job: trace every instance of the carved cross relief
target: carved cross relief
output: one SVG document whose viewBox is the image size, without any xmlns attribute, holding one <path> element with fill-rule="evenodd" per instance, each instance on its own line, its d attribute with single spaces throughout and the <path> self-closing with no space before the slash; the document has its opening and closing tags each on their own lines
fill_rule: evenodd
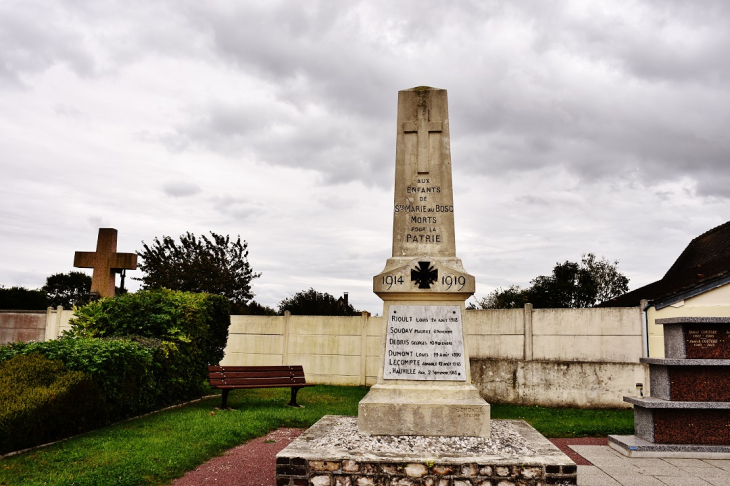
<svg viewBox="0 0 730 486">
<path fill-rule="evenodd" d="M 404 133 L 417 133 L 418 140 L 417 163 L 417 173 L 428 173 L 430 169 L 429 133 L 442 132 L 443 123 L 440 121 L 430 121 L 430 111 L 425 103 L 419 106 L 419 112 L 417 121 L 409 122 L 404 122 L 403 127 Z"/>
</svg>

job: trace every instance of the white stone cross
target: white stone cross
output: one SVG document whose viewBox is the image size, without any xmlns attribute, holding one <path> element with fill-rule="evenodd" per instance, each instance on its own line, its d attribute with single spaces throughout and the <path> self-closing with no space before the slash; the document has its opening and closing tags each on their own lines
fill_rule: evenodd
<svg viewBox="0 0 730 486">
<path fill-rule="evenodd" d="M 430 121 L 430 112 L 426 105 L 419 107 L 420 115 L 418 121 L 408 122 L 404 122 L 403 127 L 404 133 L 411 133 L 416 132 L 418 137 L 417 173 L 428 173 L 430 169 L 429 158 L 429 133 L 434 132 L 442 132 L 443 125 L 441 121 Z"/>
</svg>

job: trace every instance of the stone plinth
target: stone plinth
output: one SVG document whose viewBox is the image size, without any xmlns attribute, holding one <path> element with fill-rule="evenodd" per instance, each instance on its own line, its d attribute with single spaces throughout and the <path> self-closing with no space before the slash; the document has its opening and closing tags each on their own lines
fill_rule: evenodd
<svg viewBox="0 0 730 486">
<path fill-rule="evenodd" d="M 374 435 L 417 435 L 440 436 L 469 436 L 490 437 L 490 408 L 473 386 L 440 386 L 431 384 L 427 386 L 411 386 L 380 384 L 373 386 L 367 396 L 360 401 L 358 414 L 362 431 Z"/>
<path fill-rule="evenodd" d="M 277 455 L 277 486 L 313 485 L 329 486 L 420 485 L 427 486 L 496 484 L 530 486 L 559 484 L 566 485 L 577 485 L 577 467 L 573 461 L 524 421 L 495 421 L 492 438 L 459 437 L 441 438 L 414 436 L 371 437 L 358 433 L 357 419 L 353 417 L 325 416 Z"/>
</svg>

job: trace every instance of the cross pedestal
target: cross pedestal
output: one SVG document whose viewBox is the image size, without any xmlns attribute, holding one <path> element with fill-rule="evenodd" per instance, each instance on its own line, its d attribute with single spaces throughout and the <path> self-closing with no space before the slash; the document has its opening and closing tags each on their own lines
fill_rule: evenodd
<svg viewBox="0 0 730 486">
<path fill-rule="evenodd" d="M 93 268 L 91 292 L 97 292 L 100 297 L 113 297 L 115 293 L 115 274 L 118 270 L 127 269 L 133 270 L 137 268 L 137 255 L 133 253 L 117 253 L 117 230 L 113 228 L 99 228 L 96 252 L 75 252 L 74 267 L 81 268 Z"/>
</svg>

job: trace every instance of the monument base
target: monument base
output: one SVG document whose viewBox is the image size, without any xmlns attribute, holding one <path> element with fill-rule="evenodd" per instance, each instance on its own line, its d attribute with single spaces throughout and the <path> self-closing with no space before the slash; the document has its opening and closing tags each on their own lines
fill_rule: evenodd
<svg viewBox="0 0 730 486">
<path fill-rule="evenodd" d="M 517 484 L 525 486 L 550 485 L 577 485 L 577 467 L 573 461 L 524 421 L 494 420 L 492 438 L 464 437 L 430 437 L 368 436 L 357 433 L 357 417 L 325 416 L 276 456 L 276 486 L 316 485 L 323 486 L 406 484 L 434 485 L 453 484 Z"/>
<path fill-rule="evenodd" d="M 430 381 L 429 385 L 397 385 L 375 384 L 360 402 L 358 412 L 360 433 L 370 435 L 427 436 L 490 437 L 490 406 L 479 394 L 477 389 L 472 385 L 449 385 L 439 386 Z"/>
<path fill-rule="evenodd" d="M 648 441 L 634 435 L 609 435 L 608 439 L 608 443 L 611 448 L 628 457 L 633 458 L 672 458 L 695 459 L 730 459 L 730 446 L 726 445 L 669 444 L 659 444 Z"/>
</svg>

